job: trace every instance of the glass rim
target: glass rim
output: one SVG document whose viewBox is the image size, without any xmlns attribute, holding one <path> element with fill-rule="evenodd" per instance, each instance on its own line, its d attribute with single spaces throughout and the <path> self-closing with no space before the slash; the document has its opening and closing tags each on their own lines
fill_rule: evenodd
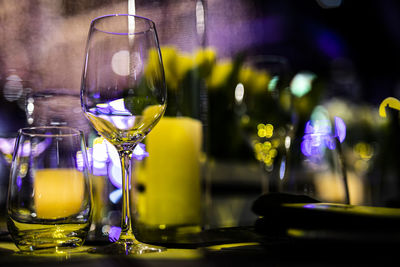
<svg viewBox="0 0 400 267">
<path fill-rule="evenodd" d="M 22 128 L 18 131 L 20 135 L 34 136 L 41 137 L 63 137 L 82 136 L 83 134 L 84 133 L 80 130 L 72 127 L 66 126 L 37 126 L 33 127 L 26 127 Z M 53 132 L 48 133 L 44 133 L 45 129 L 50 130 L 60 130 L 61 132 L 62 133 L 51 133 Z M 68 130 L 70 132 L 64 132 L 62 131 Z M 38 132 L 41 130 L 43 132 Z"/>
<path fill-rule="evenodd" d="M 91 28 L 95 29 L 98 31 L 105 33 L 116 35 L 136 35 L 143 34 L 151 30 L 151 29 L 155 29 L 155 25 L 154 21 L 148 18 L 141 16 L 130 14 L 106 14 L 108 15 L 104 15 L 94 18 L 91 22 Z M 102 20 L 106 18 L 114 17 L 118 17 L 120 16 L 131 17 L 148 22 L 149 26 L 147 30 L 143 31 L 125 32 L 117 32 L 102 30 L 95 26 L 95 23 Z"/>
<path fill-rule="evenodd" d="M 41 90 L 37 90 L 27 93 L 27 98 L 32 97 L 37 97 L 56 96 L 78 96 L 79 98 L 80 92 L 76 92 L 68 88 L 60 88 L 54 87 L 56 88 L 48 88 Z"/>
</svg>

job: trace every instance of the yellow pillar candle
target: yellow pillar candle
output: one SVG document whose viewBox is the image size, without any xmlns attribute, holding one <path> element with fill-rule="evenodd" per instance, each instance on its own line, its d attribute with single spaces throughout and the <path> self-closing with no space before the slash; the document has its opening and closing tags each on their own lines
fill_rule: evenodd
<svg viewBox="0 0 400 267">
<path fill-rule="evenodd" d="M 43 219 L 54 219 L 66 217 L 79 212 L 81 207 L 84 196 L 84 178 L 83 173 L 73 169 L 40 169 L 35 171 L 34 178 L 34 199 L 37 217 Z"/>
<path fill-rule="evenodd" d="M 139 181 L 146 186 L 143 193 L 139 194 L 138 201 L 139 220 L 148 225 L 158 226 L 163 225 L 200 225 L 202 220 L 202 214 L 200 168 L 200 161 L 202 138 L 202 125 L 200 121 L 184 117 L 163 117 L 146 139 L 146 149 L 150 156 L 145 160 L 144 165 L 138 168 L 137 173 Z"/>
</svg>

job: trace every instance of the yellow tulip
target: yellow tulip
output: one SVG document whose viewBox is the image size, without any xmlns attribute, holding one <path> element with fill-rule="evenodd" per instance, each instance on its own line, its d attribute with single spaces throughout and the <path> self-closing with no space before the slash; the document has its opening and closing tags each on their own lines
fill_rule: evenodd
<svg viewBox="0 0 400 267">
<path fill-rule="evenodd" d="M 227 60 L 228 61 L 223 61 L 216 65 L 215 66 L 207 80 L 208 89 L 211 90 L 215 89 L 223 85 L 227 80 L 232 72 L 233 68 L 233 66 L 232 62 Z"/>
</svg>

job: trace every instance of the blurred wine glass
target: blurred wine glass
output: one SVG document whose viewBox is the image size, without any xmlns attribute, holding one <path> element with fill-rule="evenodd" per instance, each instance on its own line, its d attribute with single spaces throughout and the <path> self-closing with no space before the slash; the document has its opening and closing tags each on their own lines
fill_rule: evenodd
<svg viewBox="0 0 400 267">
<path fill-rule="evenodd" d="M 244 71 L 252 80 L 243 86 L 242 102 L 237 101 L 237 107 L 248 144 L 252 147 L 255 158 L 262 167 L 263 173 L 261 184 L 261 193 L 286 193 L 307 195 L 321 201 L 330 202 L 346 203 L 350 202 L 345 159 L 343 153 L 342 148 L 346 135 L 346 124 L 340 117 L 336 117 L 320 105 L 316 92 L 316 75 L 310 72 L 302 72 L 292 75 L 288 60 L 279 56 L 261 56 L 247 59 L 243 66 Z M 305 114 L 299 114 L 299 107 L 307 106 Z"/>
<path fill-rule="evenodd" d="M 25 103 L 25 107 L 27 122 L 30 126 L 68 126 L 76 128 L 88 130 L 89 126 L 84 116 L 80 103 L 80 91 L 66 88 L 45 88 L 41 89 L 31 90 L 26 96 Z"/>
<path fill-rule="evenodd" d="M 9 180 L 10 165 L 12 160 L 12 154 L 18 129 L 26 126 L 26 120 L 23 106 L 25 94 L 29 90 L 30 84 L 27 80 L 25 72 L 19 69 L 2 69 L 0 72 L 0 234 L 7 233 L 6 228 L 6 199 Z"/>
<path fill-rule="evenodd" d="M 235 93 L 237 112 L 240 117 L 241 123 L 248 145 L 252 148 L 255 159 L 259 162 L 263 171 L 263 176 L 261 180 L 261 193 L 274 192 L 281 192 L 281 180 L 286 176 L 287 162 L 289 149 L 294 127 L 292 119 L 292 112 L 291 95 L 289 91 L 290 75 L 290 67 L 287 59 L 281 56 L 269 55 L 253 57 L 247 58 L 244 63 L 242 69 L 241 81 L 236 88 Z"/>
<path fill-rule="evenodd" d="M 317 106 L 310 119 L 304 127 L 304 131 L 301 136 L 297 137 L 298 142 L 294 142 L 291 152 L 293 161 L 291 166 L 292 170 L 291 176 L 285 184 L 284 190 L 294 193 L 307 195 L 323 202 L 333 202 L 337 203 L 350 204 L 350 198 L 347 174 L 346 161 L 344 157 L 342 145 L 346 137 L 346 123 L 339 117 L 334 117 L 331 120 L 329 115 L 322 106 Z"/>
</svg>

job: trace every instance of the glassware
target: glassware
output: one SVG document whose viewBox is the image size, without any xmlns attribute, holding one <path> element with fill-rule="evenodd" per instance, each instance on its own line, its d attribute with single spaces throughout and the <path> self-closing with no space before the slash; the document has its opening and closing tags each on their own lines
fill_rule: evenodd
<svg viewBox="0 0 400 267">
<path fill-rule="evenodd" d="M 45 126 L 66 126 L 78 129 L 84 132 L 85 136 L 90 130 L 90 126 L 83 113 L 80 103 L 80 91 L 66 88 L 46 88 L 44 89 L 31 90 L 26 96 L 25 103 L 25 107 L 27 122 L 30 127 Z M 68 110 L 71 112 L 64 112 Z"/>
<path fill-rule="evenodd" d="M 292 141 L 293 143 L 290 149 L 291 162 L 290 167 L 290 174 L 286 176 L 282 183 L 282 190 L 288 193 L 301 194 L 307 195 L 323 202 L 330 202 L 347 204 L 351 203 L 346 162 L 345 156 L 343 152 L 343 144 L 346 138 L 346 123 L 339 117 L 333 117 L 321 106 L 317 106 L 312 113 L 310 120 L 306 122 L 304 128 L 300 129 L 297 137 Z"/>
<path fill-rule="evenodd" d="M 105 153 L 101 153 L 96 147 L 95 154 L 93 158 L 93 146 L 98 136 L 97 132 L 92 128 L 89 122 L 86 118 L 81 107 L 80 94 L 80 90 L 76 90 L 60 87 L 62 88 L 37 88 L 31 91 L 26 95 L 25 108 L 27 118 L 27 122 L 31 127 L 46 126 L 66 126 L 78 129 L 84 133 L 87 145 L 87 151 L 90 167 L 89 176 L 92 184 L 93 202 L 93 207 L 92 224 L 86 240 L 90 241 L 94 240 L 99 241 L 107 237 L 102 231 L 103 227 L 108 224 L 105 223 L 110 204 L 106 195 L 107 191 L 107 180 L 106 173 L 98 171 L 99 165 L 96 160 L 103 157 Z M 0 145 L 2 141 L 0 138 Z"/>
<path fill-rule="evenodd" d="M 93 252 L 120 254 L 138 254 L 161 251 L 164 249 L 139 242 L 135 237 L 132 224 L 130 195 L 129 194 L 131 183 L 130 177 L 132 152 L 138 143 L 143 140 L 161 118 L 166 108 L 166 92 L 164 72 L 155 25 L 151 20 L 137 16 L 124 14 L 122 15 L 106 15 L 93 20 L 90 27 L 86 51 L 81 90 L 81 101 L 84 112 L 96 130 L 117 149 L 121 160 L 123 200 L 122 210 L 121 231 L 118 241 L 103 249 L 95 248 Z"/>
<path fill-rule="evenodd" d="M 48 249 L 54 249 L 58 251 L 68 248 L 78 247 L 83 244 L 90 227 L 92 210 L 91 187 L 88 176 L 88 165 L 85 142 L 82 132 L 68 127 L 35 127 L 20 129 L 15 146 L 12 162 L 7 205 L 8 217 L 7 223 L 10 234 L 16 245 L 22 251 L 32 251 Z"/>
<path fill-rule="evenodd" d="M 263 173 L 261 183 L 261 193 L 274 192 L 279 192 L 282 190 L 281 181 L 286 174 L 290 142 L 294 132 L 294 123 L 292 115 L 292 101 L 289 89 L 289 81 L 290 73 L 289 64 L 286 58 L 274 55 L 261 55 L 250 57 L 244 61 L 243 69 L 243 73 L 249 73 L 242 78 L 242 83 L 236 87 L 235 92 L 236 113 L 240 116 L 241 121 L 248 145 L 252 148 L 255 158 L 261 166 Z"/>
<path fill-rule="evenodd" d="M 264 172 L 262 183 L 262 193 L 279 193 L 302 194 L 327 202 L 350 203 L 350 197 L 345 160 L 342 148 L 346 133 L 346 125 L 342 119 L 327 111 L 323 106 L 318 95 L 318 85 L 315 74 L 310 72 L 300 72 L 291 78 L 289 65 L 286 59 L 279 56 L 259 56 L 247 59 L 243 68 L 247 70 L 254 84 L 257 80 L 264 86 L 258 90 L 247 86 L 244 78 L 244 93 L 237 95 L 242 95 L 243 101 L 236 101 L 238 114 L 241 114 L 241 120 L 249 143 L 253 148 L 255 157 L 260 163 Z"/>
<path fill-rule="evenodd" d="M 11 160 L 12 162 L 12 152 L 14 147 L 15 139 L 17 132 L 20 128 L 26 127 L 26 120 L 22 105 L 27 88 L 30 84 L 26 80 L 26 72 L 19 69 L 2 69 L 0 72 L 0 150 L 0 228 L 0 235 L 7 232 L 6 218 L 7 216 L 6 209 L 7 191 L 9 179 Z"/>
</svg>

